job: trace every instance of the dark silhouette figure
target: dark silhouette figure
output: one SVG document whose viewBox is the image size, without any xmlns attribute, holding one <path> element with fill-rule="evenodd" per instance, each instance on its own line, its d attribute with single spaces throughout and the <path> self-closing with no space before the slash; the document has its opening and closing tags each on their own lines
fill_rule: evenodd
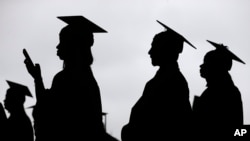
<svg viewBox="0 0 250 141">
<path fill-rule="evenodd" d="M 0 125 L 1 123 L 1 141 L 18 141 L 16 140 L 25 141 L 33 141 L 34 139 L 33 129 L 32 124 L 26 113 L 24 108 L 25 96 L 33 97 L 32 96 L 27 87 L 10 81 L 7 81 L 10 87 L 7 91 L 5 101 L 4 99 L 4 104 L 5 108 L 10 114 L 11 115 L 7 118 L 1 105 L 1 116 L 3 116 L 4 117 L 0 117 L 2 119 Z"/>
<path fill-rule="evenodd" d="M 153 40 L 151 49 L 149 50 L 149 54 L 151 58 L 153 66 L 159 66 L 159 69 L 156 74 L 146 85 L 143 94 L 133 107 L 131 113 L 129 123 L 122 128 L 122 141 L 160 140 L 164 140 L 181 137 L 186 139 L 190 134 L 191 116 L 192 112 L 191 107 L 189 100 L 189 90 L 188 85 L 184 77 L 180 71 L 177 62 L 179 54 L 182 52 L 183 46 L 184 41 L 194 47 L 193 45 L 188 42 L 185 38 L 171 29 L 165 25 L 158 21 L 162 25 L 168 30 L 155 35 Z"/>
<path fill-rule="evenodd" d="M 7 117 L 3 106 L 1 102 L 0 105 L 0 140 L 2 141 L 6 141 L 6 132 L 5 134 L 6 130 Z"/>
<path fill-rule="evenodd" d="M 99 88 L 90 67 L 93 61 L 93 57 L 91 51 L 91 46 L 93 45 L 94 41 L 93 33 L 102 32 L 107 32 L 101 28 L 82 16 L 70 16 L 66 17 L 57 17 L 61 20 L 69 24 L 60 31 L 60 42 L 57 47 L 57 54 L 60 59 L 64 61 L 64 68 L 54 77 L 51 88 L 49 90 L 45 90 L 43 83 L 39 65 L 32 65 L 32 62 L 27 59 L 25 61 L 28 70 L 35 80 L 37 101 L 33 114 L 35 122 L 35 126 L 37 141 L 43 140 L 41 141 L 72 140 L 91 140 L 95 141 L 100 140 L 116 140 L 106 133 L 102 121 L 102 108 Z"/>
<path fill-rule="evenodd" d="M 237 87 L 235 86 L 231 77 L 228 71 L 232 68 L 232 59 L 243 63 L 245 63 L 226 48 L 226 47 L 221 44 L 213 43 L 215 42 L 207 41 L 217 48 L 209 52 L 205 55 L 203 64 L 200 67 L 200 74 L 207 82 L 207 88 L 200 97 L 196 96 L 194 100 L 193 109 L 195 115 L 196 123 L 196 135 L 199 137 L 233 137 L 236 128 L 240 128 L 243 124 L 243 109 L 242 105 L 241 94 Z"/>
</svg>

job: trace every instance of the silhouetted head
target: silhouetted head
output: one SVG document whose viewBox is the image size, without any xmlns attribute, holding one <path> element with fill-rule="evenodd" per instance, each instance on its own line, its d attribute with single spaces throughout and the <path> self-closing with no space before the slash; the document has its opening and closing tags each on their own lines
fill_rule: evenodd
<svg viewBox="0 0 250 141">
<path fill-rule="evenodd" d="M 167 62 L 176 62 L 180 53 L 181 53 L 183 46 L 183 41 L 177 40 L 170 34 L 167 33 L 169 32 L 162 32 L 154 36 L 151 46 L 151 49 L 149 50 L 149 54 L 151 58 L 152 64 L 154 66 L 161 66 L 167 64 L 169 63 Z"/>
<path fill-rule="evenodd" d="M 25 96 L 33 97 L 32 96 L 30 92 L 26 86 L 13 82 L 9 81 L 7 81 L 10 87 L 7 91 L 6 93 L 6 97 L 5 98 L 4 103 L 6 110 L 7 110 L 11 113 L 16 111 L 21 108 L 22 110 L 23 106 L 23 105 L 25 101 Z"/>
<path fill-rule="evenodd" d="M 69 26 L 65 26 L 61 31 L 59 36 L 60 42 L 56 49 L 58 49 L 57 54 L 60 58 L 61 59 L 67 62 L 70 61 L 75 61 L 75 59 L 80 59 L 77 57 L 81 56 L 84 57 L 82 61 L 87 62 L 85 63 L 91 65 L 93 61 L 93 57 L 91 51 L 91 46 L 93 45 L 94 41 L 93 34 L 89 32 L 82 31 L 81 29 L 77 29 L 73 27 Z"/>
<path fill-rule="evenodd" d="M 176 62 L 180 53 L 182 52 L 183 48 L 183 43 L 185 42 L 195 48 L 194 46 L 181 35 L 173 30 L 162 23 L 158 21 L 157 22 L 159 23 L 165 28 L 168 30 L 155 35 L 152 42 L 151 47 L 150 51 L 149 49 L 149 54 L 152 60 L 152 65 L 155 66 L 159 66 L 166 65 L 170 62 Z"/>
<path fill-rule="evenodd" d="M 216 49 L 208 52 L 205 56 L 203 62 L 203 63 L 200 67 L 200 72 L 202 77 L 206 78 L 215 77 L 222 75 L 226 73 L 230 70 L 231 70 L 232 64 L 232 60 L 235 60 L 240 62 L 244 64 L 245 63 L 230 51 L 228 50 L 226 46 L 209 41 L 207 42 L 211 43 L 214 47 L 215 45 Z"/>
<path fill-rule="evenodd" d="M 92 46 L 94 42 L 94 38 L 93 33 L 100 32 L 107 32 L 101 28 L 82 16 L 68 16 L 66 17 L 57 17 L 68 24 L 67 26 L 62 29 L 59 36 L 60 36 L 60 42 L 57 47 L 58 51 L 57 50 L 57 55 L 63 60 L 66 62 L 72 62 L 79 61 L 83 62 L 88 65 L 92 64 L 93 60 L 93 57 L 91 51 L 91 46 Z"/>
</svg>

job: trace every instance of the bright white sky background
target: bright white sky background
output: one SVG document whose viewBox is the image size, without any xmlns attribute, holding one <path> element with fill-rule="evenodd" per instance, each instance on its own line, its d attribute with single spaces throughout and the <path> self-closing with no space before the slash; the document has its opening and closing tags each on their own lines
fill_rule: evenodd
<svg viewBox="0 0 250 141">
<path fill-rule="evenodd" d="M 205 53 L 215 48 L 205 41 L 208 39 L 215 42 L 222 43 L 247 63 L 244 65 L 234 61 L 232 70 L 230 72 L 235 83 L 241 92 L 242 96 L 244 112 L 244 120 L 245 124 L 250 124 L 250 32 L 250 0 L 0 0 L 0 7 L 0 103 L 5 98 L 5 94 L 8 87 L 5 80 L 9 80 L 21 83 L 27 85 L 34 96 L 34 84 L 32 78 L 27 72 L 23 62 L 24 58 L 22 51 L 23 47 L 27 49 L 33 61 L 41 65 L 44 82 L 46 87 L 50 88 L 53 77 L 62 67 L 62 62 L 56 55 L 56 46 L 59 41 L 58 36 L 60 29 L 66 25 L 55 17 L 59 16 L 82 15 L 99 25 L 108 31 L 108 33 L 95 34 L 95 43 L 93 47 L 94 62 L 92 66 L 94 74 L 99 85 L 101 91 L 103 111 L 108 113 L 108 132 L 119 139 L 122 126 L 128 122 L 131 108 L 142 94 L 146 82 L 154 76 L 157 67 L 152 67 L 150 59 L 147 53 L 151 46 L 152 39 L 155 34 L 165 30 L 155 20 L 159 20 L 171 27 L 184 36 L 193 44 L 198 48 L 197 51 L 185 44 L 185 48 L 179 58 L 179 62 L 180 68 L 189 83 L 190 93 L 190 101 L 192 104 L 194 95 L 200 95 L 206 87 L 206 81 L 199 76 L 199 65 L 202 63 Z M 35 99 L 27 98 L 26 107 L 34 105 Z M 30 114 L 31 110 L 26 110 Z"/>
</svg>

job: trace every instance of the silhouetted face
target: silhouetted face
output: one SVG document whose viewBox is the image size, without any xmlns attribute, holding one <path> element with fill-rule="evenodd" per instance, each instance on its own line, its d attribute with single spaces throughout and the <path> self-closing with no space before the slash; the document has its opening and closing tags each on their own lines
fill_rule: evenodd
<svg viewBox="0 0 250 141">
<path fill-rule="evenodd" d="M 167 32 L 162 32 L 158 34 L 157 34 L 154 38 L 151 45 L 151 48 L 148 53 L 150 55 L 152 64 L 154 66 L 161 66 L 166 65 L 170 62 L 176 62 L 178 58 L 179 54 L 182 50 L 183 45 L 183 41 L 180 42 L 176 40 L 173 36 L 168 35 Z"/>
<path fill-rule="evenodd" d="M 204 78 L 207 78 L 209 75 L 209 66 L 204 60 L 203 64 L 200 65 L 200 76 Z"/>
<path fill-rule="evenodd" d="M 157 44 L 157 42 L 153 40 L 152 45 L 151 43 L 151 48 L 148 53 L 150 56 L 152 65 L 155 66 L 160 66 L 163 62 L 164 58 L 164 54 L 161 48 L 165 47 L 164 46 L 159 44 Z"/>
<path fill-rule="evenodd" d="M 57 54 L 61 60 L 65 60 L 66 58 L 66 61 L 68 57 L 70 57 L 69 53 L 71 52 L 69 52 L 71 49 L 71 42 L 73 42 L 69 40 L 71 39 L 67 37 L 67 34 L 62 31 L 59 36 L 59 40 L 60 40 L 58 45 L 57 46 Z"/>
<path fill-rule="evenodd" d="M 215 50 L 208 52 L 205 56 L 203 62 L 204 63 L 200 65 L 200 73 L 201 77 L 205 78 L 209 78 L 216 77 L 223 73 L 228 72 L 231 68 L 232 64 L 232 60 L 225 54 L 222 52 Z"/>
<path fill-rule="evenodd" d="M 25 97 L 18 93 L 18 91 L 16 91 L 13 89 L 8 89 L 6 95 L 4 102 L 5 109 L 9 111 L 11 113 L 15 111 L 19 106 L 22 106 L 25 100 Z"/>
<path fill-rule="evenodd" d="M 80 56 L 87 57 L 92 56 L 90 49 L 93 44 L 94 40 L 93 39 L 93 34 L 91 33 L 85 32 L 80 29 L 78 29 L 68 26 L 67 26 L 61 30 L 59 37 L 60 41 L 57 47 L 57 54 L 61 60 L 68 61 L 74 61 L 74 59 L 79 57 Z"/>
</svg>

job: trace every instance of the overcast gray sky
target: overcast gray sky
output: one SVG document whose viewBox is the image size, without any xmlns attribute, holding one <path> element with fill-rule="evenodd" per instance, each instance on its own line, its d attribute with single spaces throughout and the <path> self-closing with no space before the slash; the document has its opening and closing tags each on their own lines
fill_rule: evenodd
<svg viewBox="0 0 250 141">
<path fill-rule="evenodd" d="M 142 94 L 146 82 L 153 77 L 157 68 L 151 66 L 151 62 L 147 53 L 151 46 L 152 39 L 155 34 L 165 30 L 155 20 L 159 20 L 171 27 L 183 35 L 198 48 L 197 51 L 185 44 L 185 48 L 179 59 L 180 68 L 189 83 L 190 93 L 190 102 L 192 103 L 194 95 L 200 95 L 205 88 L 206 82 L 199 76 L 199 65 L 202 63 L 205 53 L 213 48 L 206 40 L 208 39 L 215 42 L 222 43 L 247 63 L 245 65 L 235 62 L 230 72 L 242 95 L 244 112 L 244 120 L 245 124 L 250 124 L 250 54 L 250 0 L 122 0 L 21 0 L 0 0 L 0 64 L 1 68 L 0 75 L 0 103 L 4 99 L 7 88 L 6 79 L 22 83 L 28 86 L 34 96 L 34 86 L 32 78 L 27 72 L 23 62 L 24 58 L 21 49 L 26 48 L 34 62 L 40 63 L 46 88 L 50 88 L 53 77 L 62 67 L 62 63 L 56 55 L 56 47 L 60 30 L 65 24 L 56 18 L 57 16 L 78 15 L 82 15 L 99 25 L 108 31 L 108 33 L 95 34 L 95 43 L 93 49 L 93 54 L 95 59 L 92 67 L 97 81 L 101 90 L 103 109 L 104 112 L 108 112 L 108 132 L 120 139 L 120 133 L 122 126 L 128 122 L 131 108 Z M 28 98 L 25 106 L 33 105 L 36 100 Z M 30 113 L 31 109 L 26 111 Z"/>
</svg>

